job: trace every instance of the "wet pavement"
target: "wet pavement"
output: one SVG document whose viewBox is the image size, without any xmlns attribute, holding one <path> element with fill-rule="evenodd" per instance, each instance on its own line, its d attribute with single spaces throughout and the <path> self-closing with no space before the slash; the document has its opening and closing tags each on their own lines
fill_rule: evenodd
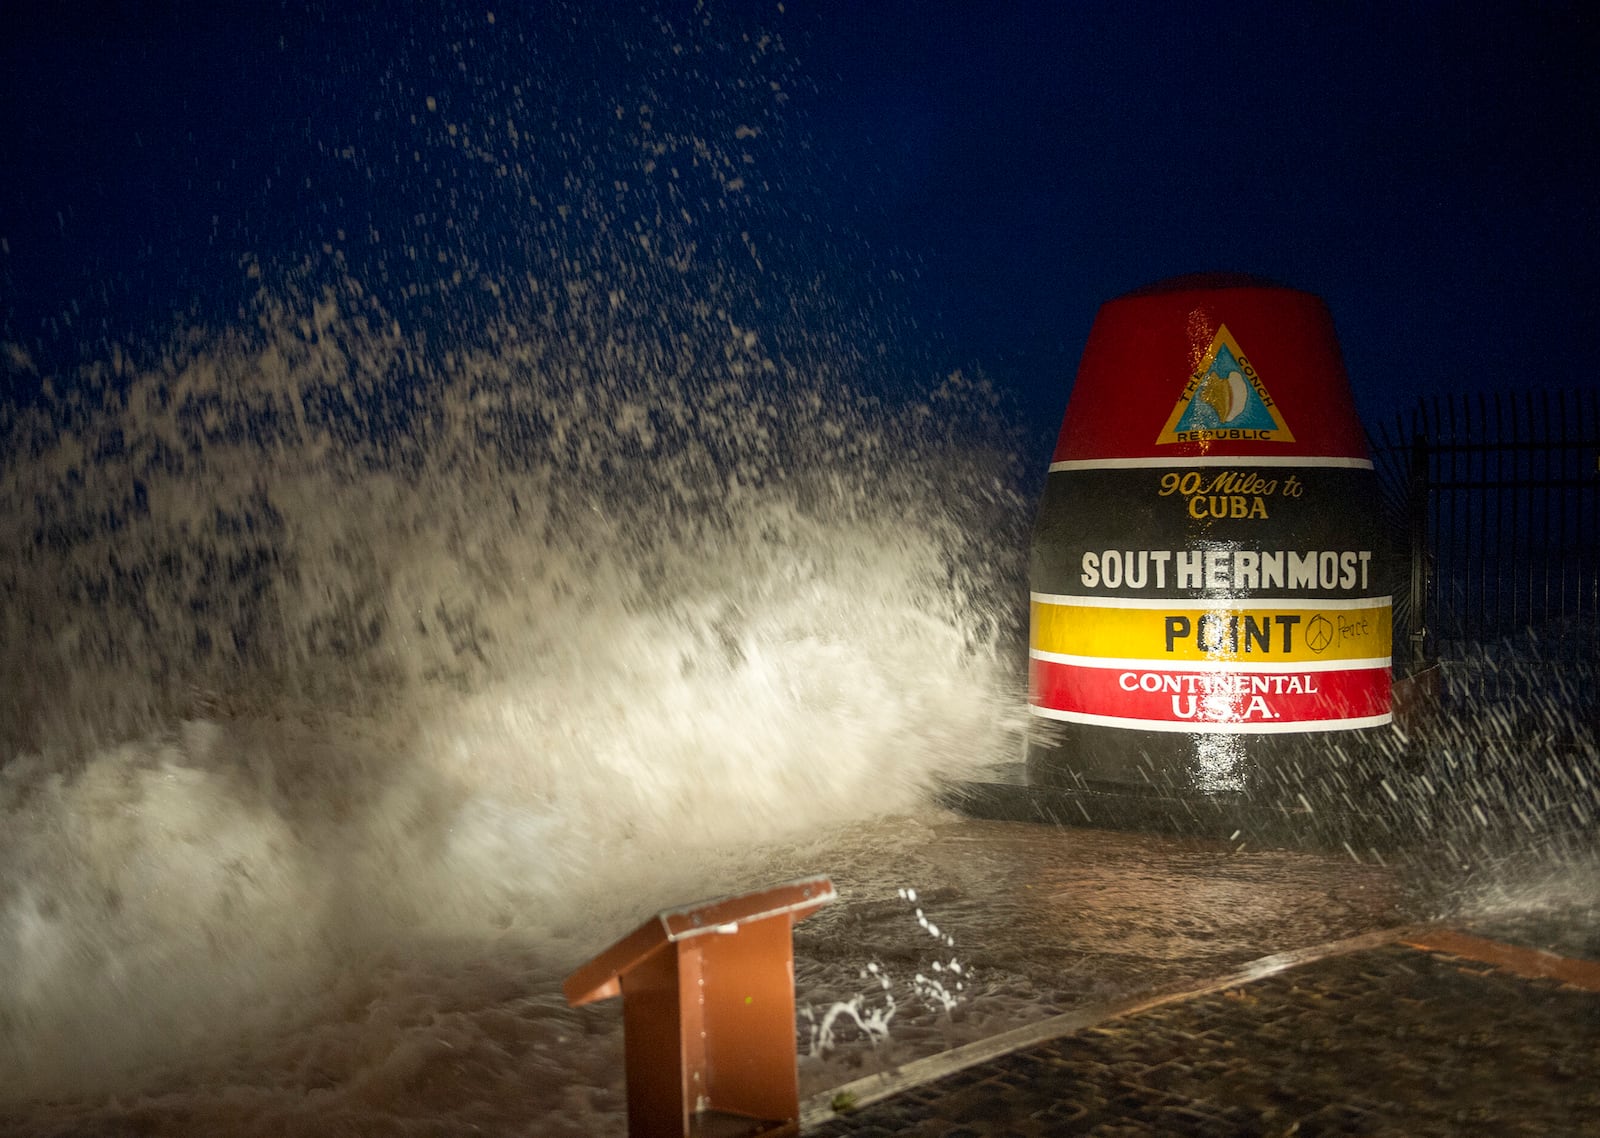
<svg viewBox="0 0 1600 1138">
<path fill-rule="evenodd" d="M 1189 991 L 1068 1015 L 852 1084 L 811 1100 L 801 1122 L 811 1138 L 983 1138 L 1073 1135 L 1600 1135 L 1600 964 L 1434 927 L 1383 932 L 1276 957 Z"/>
<path fill-rule="evenodd" d="M 1533 955 L 1490 968 L 1400 943 L 1423 927 L 1437 950 L 1439 925 L 1600 961 L 1600 855 L 1576 856 L 1570 844 L 1523 841 L 1514 856 L 1474 847 L 1470 864 L 1433 849 L 1426 860 L 1336 840 L 1320 848 L 1283 848 L 1240 826 L 1205 835 L 1096 830 L 928 811 L 842 828 L 706 869 L 707 877 L 660 890 L 661 903 L 681 903 L 826 872 L 840 898 L 796 926 L 794 966 L 800 1017 L 800 1091 L 810 1132 L 819 1135 L 1287 1134 L 1292 1133 L 1597 1134 L 1596 997 L 1569 978 L 1540 974 L 1553 957 Z M 212 1063 L 162 1069 L 142 1086 L 0 1105 L 0 1135 L 72 1136 L 515 1134 L 576 1138 L 627 1132 L 623 1018 L 617 1001 L 568 1009 L 558 979 L 588 953 L 570 948 L 557 969 L 540 945 L 469 944 L 363 963 L 278 1034 L 242 1039 Z M 820 1021 L 842 1000 L 883 1018 L 890 1031 L 879 1041 L 845 1029 L 830 1047 L 818 1043 Z M 928 997 L 924 977 L 939 977 L 959 1000 L 948 1009 Z"/>
<path fill-rule="evenodd" d="M 841 899 L 795 927 L 796 985 L 802 1016 L 801 1096 L 822 1093 L 889 1064 L 902 1065 L 1028 1024 L 1154 992 L 1186 991 L 1266 956 L 1416 922 L 1427 912 L 1390 867 L 1354 861 L 1342 848 L 1335 853 L 1254 848 L 1241 841 L 1072 828 L 945 815 L 925 826 L 907 820 L 877 828 L 861 851 L 830 847 L 824 865 Z M 885 1012 L 888 993 L 875 989 L 878 977 L 891 977 L 896 1003 L 887 1041 L 880 1046 L 849 1030 L 825 1061 L 816 1061 L 803 1031 L 835 1001 L 862 1000 L 867 1011 Z M 967 985 L 950 1015 L 912 991 L 908 980 L 918 974 Z M 942 936 L 933 938 L 919 922 L 923 915 Z M 917 888 L 914 902 L 899 895 L 903 885 Z"/>
</svg>

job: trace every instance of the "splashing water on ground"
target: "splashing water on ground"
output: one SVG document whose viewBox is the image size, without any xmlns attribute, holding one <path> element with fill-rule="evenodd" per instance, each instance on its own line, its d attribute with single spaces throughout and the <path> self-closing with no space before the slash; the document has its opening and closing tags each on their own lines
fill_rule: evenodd
<svg viewBox="0 0 1600 1138">
<path fill-rule="evenodd" d="M 913 804 L 939 778 L 993 759 L 1013 711 L 1007 617 L 969 562 L 968 514 L 1009 504 L 1000 471 L 957 449 L 946 426 L 966 394 L 958 376 L 926 403 L 895 410 L 761 355 L 759 339 L 734 328 L 727 347 L 752 378 L 664 376 L 647 360 L 576 378 L 544 348 L 463 349 L 452 370 L 413 379 L 394 333 L 368 334 L 319 298 L 305 327 L 277 309 L 259 341 L 201 341 L 165 367 L 122 375 L 8 472 L 7 585 L 25 603 L 9 608 L 3 644 L 11 687 L 0 803 L 6 814 L 0 923 L 14 967 L 0 1006 L 24 1094 L 55 1089 L 50 1081 L 147 1056 L 147 1030 L 172 1043 L 238 1000 L 254 1005 L 329 951 L 363 951 L 394 936 L 570 935 L 589 947 L 642 897 L 657 896 L 705 849 L 734 847 Z M 81 1047 L 88 1023 L 121 1002 L 136 1038 Z M 397 371 L 410 396 L 404 433 L 383 427 Z"/>
<path fill-rule="evenodd" d="M 1020 510 L 992 393 L 981 380 L 917 363 L 859 299 L 877 270 L 819 261 L 783 177 L 801 172 L 784 106 L 795 77 L 779 36 L 648 13 L 613 17 L 576 7 L 535 21 L 443 22 L 446 66 L 421 15 L 403 52 L 338 58 L 368 77 L 343 93 L 376 113 L 319 141 L 341 195 L 409 196 L 422 211 L 390 228 L 374 213 L 365 244 L 330 231 L 320 257 L 244 256 L 237 312 L 139 342 L 85 346 L 82 366 L 59 369 L 12 343 L 6 359 L 40 394 L 5 411 L 0 512 L 0 900 L 0 1099 L 19 1102 L 154 1086 L 308 1021 L 324 1026 L 277 1057 L 288 1081 L 387 1077 L 351 1053 L 385 1036 L 360 1011 L 404 1017 L 411 1002 L 445 1018 L 450 997 L 409 988 L 437 962 L 548 981 L 658 905 L 745 882 L 763 847 L 917 804 L 938 780 L 979 766 L 1010 745 L 1020 702 L 1012 667 Z M 572 81 L 620 53 L 636 63 L 603 85 Z"/>
</svg>

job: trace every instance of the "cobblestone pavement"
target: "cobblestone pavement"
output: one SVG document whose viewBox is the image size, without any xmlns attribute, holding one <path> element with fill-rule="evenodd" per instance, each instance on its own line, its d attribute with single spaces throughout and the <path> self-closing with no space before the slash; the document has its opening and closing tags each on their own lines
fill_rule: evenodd
<svg viewBox="0 0 1600 1138">
<path fill-rule="evenodd" d="M 1140 1011 L 967 1068 L 808 1127 L 807 1138 L 963 1138 L 1181 1135 L 1185 1136 L 1442 1135 L 1600 1135 L 1600 997 L 1588 971 L 1573 984 L 1513 959 L 1520 972 L 1435 950 L 1390 943 L 1305 964 L 1244 985 Z"/>
</svg>

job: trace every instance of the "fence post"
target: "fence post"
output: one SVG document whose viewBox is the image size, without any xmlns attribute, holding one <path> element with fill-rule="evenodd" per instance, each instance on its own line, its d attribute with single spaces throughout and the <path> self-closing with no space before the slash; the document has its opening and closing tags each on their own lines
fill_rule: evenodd
<svg viewBox="0 0 1600 1138">
<path fill-rule="evenodd" d="M 1410 594 L 1410 614 L 1411 668 L 1413 672 L 1420 671 L 1428 665 L 1427 639 L 1429 634 L 1430 552 L 1428 524 L 1430 447 L 1424 435 L 1418 432 L 1413 438 L 1409 467 L 1409 520 L 1411 567 Z"/>
</svg>

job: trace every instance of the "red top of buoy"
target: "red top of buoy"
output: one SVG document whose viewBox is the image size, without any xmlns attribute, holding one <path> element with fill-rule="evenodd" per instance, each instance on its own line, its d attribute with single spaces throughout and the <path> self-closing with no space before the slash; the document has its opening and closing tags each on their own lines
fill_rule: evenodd
<svg viewBox="0 0 1600 1138">
<path fill-rule="evenodd" d="M 1202 456 L 1369 459 L 1365 436 L 1355 409 L 1331 317 L 1324 302 L 1314 295 L 1254 278 L 1223 274 L 1199 274 L 1150 285 L 1103 304 L 1084 350 L 1055 451 L 1054 462 L 1117 459 L 1170 459 L 1176 464 Z"/>
</svg>

